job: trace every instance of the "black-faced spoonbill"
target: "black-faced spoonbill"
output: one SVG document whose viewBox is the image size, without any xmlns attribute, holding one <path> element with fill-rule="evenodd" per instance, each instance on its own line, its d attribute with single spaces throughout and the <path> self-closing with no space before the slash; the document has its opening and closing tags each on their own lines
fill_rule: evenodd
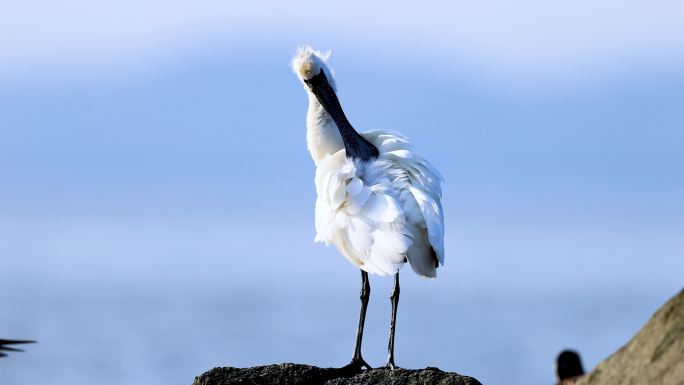
<svg viewBox="0 0 684 385">
<path fill-rule="evenodd" d="M 354 265 L 360 268 L 362 278 L 360 316 L 352 362 L 344 368 L 352 370 L 371 369 L 360 354 L 366 310 L 370 293 L 368 273 L 380 275 L 394 275 L 394 286 L 390 297 L 392 308 L 387 367 L 395 369 L 394 340 L 397 308 L 399 299 L 399 270 L 407 260 L 414 272 L 421 276 L 435 278 L 437 266 L 444 263 L 444 223 L 441 202 L 441 176 L 431 164 L 415 153 L 409 141 L 399 134 L 380 131 L 358 133 L 347 120 L 336 95 L 335 82 L 327 64 L 328 56 L 305 46 L 299 50 L 292 62 L 293 70 L 303 83 L 309 99 L 307 119 L 307 146 L 317 167 L 315 181 L 317 196 L 315 215 L 316 241 L 332 244 Z"/>
</svg>

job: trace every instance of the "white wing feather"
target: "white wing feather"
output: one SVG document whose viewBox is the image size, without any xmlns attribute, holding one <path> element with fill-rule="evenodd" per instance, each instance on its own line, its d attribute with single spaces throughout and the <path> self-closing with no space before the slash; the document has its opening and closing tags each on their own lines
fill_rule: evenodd
<svg viewBox="0 0 684 385">
<path fill-rule="evenodd" d="M 316 241 L 335 244 L 341 253 L 353 264 L 370 273 L 385 275 L 397 273 L 407 259 L 416 273 L 428 277 L 436 277 L 437 262 L 444 264 L 444 238 L 443 211 L 441 205 L 441 176 L 428 162 L 414 152 L 408 140 L 400 135 L 379 131 L 372 131 L 362 135 L 378 148 L 380 155 L 376 160 L 369 162 L 354 161 L 346 158 L 344 149 L 325 157 L 317 164 L 316 185 L 318 196 L 316 204 Z"/>
</svg>

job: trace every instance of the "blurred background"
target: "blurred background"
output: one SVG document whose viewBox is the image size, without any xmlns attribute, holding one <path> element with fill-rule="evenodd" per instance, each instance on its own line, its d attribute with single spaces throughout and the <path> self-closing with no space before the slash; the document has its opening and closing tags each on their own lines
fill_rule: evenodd
<svg viewBox="0 0 684 385">
<path fill-rule="evenodd" d="M 580 350 L 588 370 L 624 344 L 660 305 L 682 287 L 684 254 L 684 6 L 678 1 L 505 1 L 440 3 L 427 0 L 408 7 L 392 2 L 330 2 L 114 1 L 0 2 L 0 337 L 38 339 L 27 351 L 0 360 L 0 384 L 190 384 L 195 376 L 215 366 L 248 366 L 286 361 L 338 367 L 351 359 L 358 312 L 359 272 L 333 249 L 314 243 L 314 166 L 305 147 L 306 95 L 288 64 L 299 44 L 331 50 L 341 101 L 355 127 L 362 131 L 376 128 L 403 131 L 445 176 L 446 262 L 435 281 L 420 279 L 404 269 L 397 333 L 397 364 L 411 368 L 432 366 L 473 376 L 485 384 L 551 384 L 555 355 L 565 347 Z M 373 366 L 385 364 L 391 279 L 374 277 L 363 352 Z"/>
</svg>

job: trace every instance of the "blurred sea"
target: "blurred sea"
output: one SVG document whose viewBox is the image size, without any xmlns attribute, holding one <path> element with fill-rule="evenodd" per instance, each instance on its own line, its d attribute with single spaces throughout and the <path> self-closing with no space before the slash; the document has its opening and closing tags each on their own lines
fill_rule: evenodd
<svg viewBox="0 0 684 385">
<path fill-rule="evenodd" d="M 215 366 L 248 366 L 284 362 L 294 362 L 325 366 L 344 365 L 351 356 L 358 313 L 357 274 L 352 268 L 340 272 L 350 283 L 344 287 L 330 287 L 317 280 L 309 287 L 304 277 L 282 276 L 278 281 L 236 285 L 229 282 L 218 286 L 198 282 L 140 285 L 107 284 L 32 286 L 17 284 L 0 286 L 0 330 L 6 338 L 32 338 L 40 342 L 0 361 L 0 384 L 66 384 L 190 384 L 195 376 Z M 552 384 L 554 356 L 563 348 L 572 347 L 581 352 L 588 370 L 627 341 L 659 306 L 675 293 L 634 291 L 616 288 L 570 291 L 528 292 L 478 289 L 437 292 L 432 282 L 404 274 L 397 329 L 397 361 L 402 366 L 412 368 L 431 366 L 476 377 L 484 384 Z M 389 313 L 389 279 L 374 278 L 364 344 L 364 353 L 370 364 L 379 366 L 384 363 Z"/>
</svg>

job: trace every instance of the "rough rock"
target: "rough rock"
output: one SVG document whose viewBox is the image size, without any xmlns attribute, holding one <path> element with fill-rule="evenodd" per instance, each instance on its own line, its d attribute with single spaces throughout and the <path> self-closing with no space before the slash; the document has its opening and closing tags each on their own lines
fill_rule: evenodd
<svg viewBox="0 0 684 385">
<path fill-rule="evenodd" d="M 646 324 L 627 344 L 601 363 L 577 384 L 580 385 L 684 385 L 684 289 L 654 313 Z"/>
<path fill-rule="evenodd" d="M 428 368 L 416 370 L 400 369 L 391 370 L 385 369 L 375 369 L 356 374 L 345 373 L 339 369 L 318 367 L 298 364 L 288 363 L 247 368 L 239 368 L 227 367 L 215 368 L 195 378 L 193 385 L 231 385 L 235 384 L 246 385 L 357 385 L 365 384 L 374 385 L 423 385 L 480 385 L 480 382 L 473 378 L 453 373 L 444 372 L 436 368 Z"/>
</svg>

